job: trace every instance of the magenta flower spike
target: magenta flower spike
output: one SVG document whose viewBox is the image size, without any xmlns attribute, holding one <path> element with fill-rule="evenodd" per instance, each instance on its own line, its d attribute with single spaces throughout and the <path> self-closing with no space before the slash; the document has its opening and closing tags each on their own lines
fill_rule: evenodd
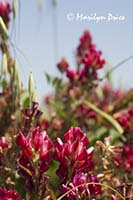
<svg viewBox="0 0 133 200">
<path fill-rule="evenodd" d="M 7 190 L 4 188 L 0 188 L 0 200 L 20 200 L 18 193 L 14 190 L 10 189 L 11 190 Z"/>
<path fill-rule="evenodd" d="M 89 170 L 93 168 L 93 158 L 92 160 L 93 154 L 93 147 L 87 148 L 89 141 L 85 133 L 82 132 L 80 128 L 76 127 L 77 128 L 71 128 L 64 136 L 65 143 L 64 144 L 60 138 L 57 138 L 57 140 L 55 144 L 55 151 L 54 156 L 55 160 L 59 161 L 60 165 L 57 171 L 57 175 L 62 179 L 62 181 L 67 179 L 69 177 L 73 177 L 75 173 L 78 173 L 83 172 Z"/>
<path fill-rule="evenodd" d="M 40 132 L 39 129 L 39 127 L 38 127 L 30 131 L 29 132 L 27 136 L 26 136 L 22 133 L 19 134 L 16 140 L 16 143 L 20 146 L 21 150 L 16 163 L 19 175 L 25 178 L 26 180 L 26 189 L 30 191 L 35 190 L 36 186 L 36 182 L 37 180 L 38 187 L 42 187 L 41 184 L 47 183 L 48 177 L 43 173 L 47 171 L 49 166 L 50 160 L 50 156 L 53 144 L 52 143 L 52 142 L 45 131 Z M 42 181 L 43 178 L 43 183 Z"/>
</svg>

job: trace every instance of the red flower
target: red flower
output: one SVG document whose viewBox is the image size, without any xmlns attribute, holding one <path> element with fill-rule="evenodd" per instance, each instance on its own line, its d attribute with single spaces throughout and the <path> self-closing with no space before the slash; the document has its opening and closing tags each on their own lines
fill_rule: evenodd
<svg viewBox="0 0 133 200">
<path fill-rule="evenodd" d="M 0 138 L 0 151 L 8 147 L 6 140 L 6 138 L 4 136 Z"/>
<path fill-rule="evenodd" d="M 47 130 L 48 129 L 50 125 L 47 119 L 44 119 L 39 122 L 39 127 L 40 125 L 41 130 Z"/>
<path fill-rule="evenodd" d="M 118 121 L 122 127 L 125 127 L 123 128 L 127 131 L 130 127 L 130 121 L 129 114 L 127 113 L 123 113 L 118 119 Z"/>
<path fill-rule="evenodd" d="M 30 161 L 26 156 L 22 155 L 20 155 L 18 162 L 18 167 L 17 165 L 19 175 L 20 175 L 25 178 L 28 179 L 34 176 L 35 175 L 35 171 Z"/>
<path fill-rule="evenodd" d="M 97 184 L 93 184 L 88 186 L 91 194 L 93 195 L 97 195 L 97 194 L 101 193 L 101 186 Z M 94 183 L 98 183 L 98 179 L 96 175 L 91 175 L 91 177 L 89 181 L 90 182 Z"/>
<path fill-rule="evenodd" d="M 83 64 L 85 64 L 85 66 L 90 67 L 91 67 L 96 70 L 102 68 L 105 63 L 105 60 L 101 59 L 101 56 L 102 52 L 100 51 L 98 51 L 94 48 L 90 49 L 86 52 L 86 53 L 82 60 Z"/>
<path fill-rule="evenodd" d="M 122 159 L 123 163 L 122 161 L 124 168 L 130 172 L 132 172 L 133 166 L 133 147 L 131 146 L 123 146 Z"/>
<path fill-rule="evenodd" d="M 68 69 L 69 65 L 67 61 L 63 58 L 57 65 L 58 69 L 62 72 L 66 71 Z"/>
<path fill-rule="evenodd" d="M 91 147 L 87 149 L 87 146 L 89 142 L 87 137 L 86 134 L 81 131 L 81 129 L 76 127 L 77 128 L 71 128 L 64 136 L 65 143 L 64 144 L 60 138 L 58 138 L 55 144 L 55 152 L 54 156 L 55 160 L 59 161 L 60 163 L 60 165 L 57 171 L 57 175 L 62 179 L 62 181 L 66 180 L 68 177 L 69 176 L 73 176 L 75 173 L 84 172 L 87 170 L 92 169 L 93 165 L 92 155 L 93 147 Z"/>
<path fill-rule="evenodd" d="M 3 164 L 3 159 L 4 157 L 3 158 L 4 151 L 8 146 L 6 140 L 6 139 L 3 135 L 0 139 L 0 168 Z"/>
<path fill-rule="evenodd" d="M 66 195 L 65 199 L 68 200 L 76 200 L 78 195 L 78 198 L 79 196 L 81 200 L 83 200 L 90 196 L 91 195 L 96 195 L 100 193 L 101 193 L 101 186 L 94 184 L 90 184 L 88 183 L 94 182 L 98 183 L 98 180 L 96 176 L 94 175 L 90 178 L 89 178 L 87 173 L 77 173 L 79 174 L 75 174 L 72 180 L 73 181 L 71 181 L 65 185 L 66 184 L 62 184 L 61 189 L 63 194 L 69 191 L 71 191 L 67 194 L 69 195 Z"/>
<path fill-rule="evenodd" d="M 29 158 L 33 156 L 32 148 L 30 134 L 29 134 L 25 137 L 21 131 L 16 140 L 17 145 L 19 145 L 20 146 L 22 150 L 22 154 L 26 157 Z"/>
<path fill-rule="evenodd" d="M 0 188 L 0 200 L 20 200 L 18 193 L 14 190 L 10 189 L 11 190 L 7 190 L 4 188 Z"/>
<path fill-rule="evenodd" d="M 132 116 L 133 118 L 133 108 L 130 108 L 130 110 L 128 112 L 131 118 Z"/>
<path fill-rule="evenodd" d="M 34 176 L 34 168 L 32 164 L 36 162 L 38 167 L 39 173 L 43 173 L 43 172 L 47 171 L 50 159 L 50 154 L 52 147 L 52 143 L 45 131 L 44 131 L 40 133 L 39 131 L 39 127 L 38 127 L 33 130 L 34 131 L 29 132 L 27 136 L 26 137 L 22 134 L 24 133 L 20 133 L 16 140 L 16 142 L 21 148 L 20 157 L 19 155 L 18 162 L 18 167 L 20 174 L 27 174 L 26 179 L 27 177 L 28 176 Z"/>
<path fill-rule="evenodd" d="M 90 66 L 92 65 L 93 59 L 93 58 L 90 51 L 88 50 L 82 60 L 82 61 L 85 65 L 89 67 Z"/>
<path fill-rule="evenodd" d="M 29 132 L 27 136 L 24 136 L 21 132 L 17 138 L 16 142 L 21 148 L 21 150 L 17 160 L 16 165 L 19 175 L 23 177 L 25 180 L 25 186 L 26 190 L 30 193 L 31 196 L 37 192 L 40 197 L 40 199 L 43 199 L 45 194 L 46 189 L 46 185 L 48 181 L 48 178 L 45 173 L 48 169 L 50 160 L 50 156 L 52 148 L 52 142 L 48 136 L 45 131 L 40 132 L 38 127 Z"/>
<path fill-rule="evenodd" d="M 28 121 L 32 120 L 33 116 L 36 120 L 37 119 L 41 116 L 43 112 L 38 109 L 39 105 L 38 103 L 33 101 L 32 104 L 31 109 L 27 108 L 23 109 L 22 111 L 24 122 L 24 126 L 27 126 Z"/>
<path fill-rule="evenodd" d="M 80 39 L 80 43 L 77 50 L 77 56 L 79 56 L 79 57 L 83 55 L 85 51 L 91 47 L 92 45 L 92 40 L 90 32 L 86 30 L 85 32 L 84 30 L 84 32 Z"/>
<path fill-rule="evenodd" d="M 35 129 L 34 129 L 33 133 L 32 131 L 33 137 L 33 143 L 35 152 L 38 152 L 39 154 L 39 158 L 40 162 L 39 164 L 40 170 L 41 172 L 46 171 L 47 171 L 49 162 L 50 160 L 50 153 L 52 146 L 52 142 L 48 136 L 45 131 L 44 131 L 40 133 L 39 132 L 39 128 Z M 45 165 L 44 163 L 45 161 Z"/>
<path fill-rule="evenodd" d="M 73 81 L 77 79 L 78 78 L 78 74 L 77 71 L 67 69 L 66 72 L 67 77 L 71 80 L 69 81 Z"/>
<path fill-rule="evenodd" d="M 80 39 L 80 43 L 77 49 L 77 61 L 78 65 L 82 64 L 82 63 L 87 67 L 91 68 L 95 70 L 102 68 L 105 63 L 105 60 L 100 58 L 102 57 L 101 56 L 102 52 L 96 50 L 96 46 L 92 43 L 92 39 L 90 34 L 89 31 L 85 31 Z"/>
</svg>

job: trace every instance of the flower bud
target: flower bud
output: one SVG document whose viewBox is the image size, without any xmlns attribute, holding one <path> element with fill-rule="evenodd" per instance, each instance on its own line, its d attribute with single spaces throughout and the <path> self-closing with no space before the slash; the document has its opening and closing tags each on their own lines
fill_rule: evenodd
<svg viewBox="0 0 133 200">
<path fill-rule="evenodd" d="M 38 102 L 38 96 L 37 91 L 38 90 L 34 89 L 33 94 L 32 101 L 37 102 Z"/>
<path fill-rule="evenodd" d="M 2 57 L 1 71 L 1 75 L 6 75 L 7 73 L 7 56 L 5 52 Z"/>
<path fill-rule="evenodd" d="M 20 79 L 19 78 L 18 65 L 16 60 L 14 60 L 14 66 L 13 64 L 14 74 L 14 80 Z"/>
<path fill-rule="evenodd" d="M 33 97 L 34 87 L 33 76 L 31 71 L 30 73 L 29 80 L 29 87 L 28 85 L 29 95 L 31 99 Z"/>
</svg>

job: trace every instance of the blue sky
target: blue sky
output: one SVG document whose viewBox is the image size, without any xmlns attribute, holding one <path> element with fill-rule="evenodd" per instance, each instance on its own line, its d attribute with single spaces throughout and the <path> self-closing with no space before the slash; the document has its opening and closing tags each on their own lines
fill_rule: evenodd
<svg viewBox="0 0 133 200">
<path fill-rule="evenodd" d="M 132 55 L 133 55 L 133 11 L 132 13 L 133 4 L 133 0 L 99 0 L 57 0 L 56 11 L 52 4 L 53 0 L 42 0 L 43 3 L 41 12 L 39 12 L 37 0 L 20 0 L 20 5 L 19 14 L 13 28 L 12 40 L 15 46 L 17 46 L 24 54 L 29 59 L 27 60 L 22 54 L 17 51 L 16 52 L 20 68 L 21 76 L 25 86 L 27 85 L 29 72 L 32 71 L 34 76 L 35 84 L 39 94 L 40 98 L 45 94 L 49 93 L 51 89 L 47 84 L 44 76 L 44 72 L 47 72 L 53 75 L 57 74 L 55 63 L 62 57 L 66 57 L 73 69 L 75 66 L 74 51 L 78 43 L 79 38 L 84 30 L 88 29 L 92 33 L 93 41 L 97 46 L 97 48 L 103 52 L 103 57 L 105 57 L 111 68 L 112 67 L 124 59 Z M 114 81 L 114 85 L 119 85 L 121 81 L 127 88 L 133 87 L 133 59 L 122 66 L 113 73 Z M 68 13 L 73 13 L 75 17 L 77 13 L 79 13 L 87 16 L 96 13 L 97 16 L 107 16 L 109 12 L 113 15 L 125 16 L 125 21 L 100 21 L 98 24 L 94 21 L 78 21 L 74 20 L 70 21 L 67 18 Z M 59 47 L 55 57 L 55 45 Z M 54 27 L 56 24 L 56 32 Z"/>
</svg>

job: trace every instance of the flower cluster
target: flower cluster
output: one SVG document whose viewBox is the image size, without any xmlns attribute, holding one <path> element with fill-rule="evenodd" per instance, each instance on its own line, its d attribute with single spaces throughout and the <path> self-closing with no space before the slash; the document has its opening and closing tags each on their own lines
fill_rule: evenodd
<svg viewBox="0 0 133 200">
<path fill-rule="evenodd" d="M 4 188 L 0 188 L 0 200 L 20 200 L 18 193 L 14 190 L 10 189 L 11 190 L 7 190 Z"/>
<path fill-rule="evenodd" d="M 133 165 L 133 146 L 132 148 L 133 144 L 133 138 L 132 134 L 133 128 L 133 109 L 132 107 L 127 111 L 125 111 L 118 113 L 118 115 L 117 119 L 120 124 L 123 127 L 124 131 L 124 135 L 126 138 L 127 139 L 123 142 L 121 158 L 119 158 L 120 160 L 121 167 L 125 169 L 128 173 L 132 173 Z"/>
<path fill-rule="evenodd" d="M 94 184 L 95 185 L 87 184 L 93 182 L 98 182 L 96 175 L 92 175 L 89 179 L 89 175 L 86 173 L 93 169 L 93 149 L 95 148 L 91 147 L 87 148 L 89 141 L 85 133 L 82 132 L 80 128 L 76 127 L 75 128 L 71 128 L 68 132 L 65 133 L 64 137 L 65 143 L 63 143 L 61 139 L 57 137 L 57 140 L 55 144 L 55 148 L 54 159 L 58 161 L 60 164 L 58 169 L 57 170 L 57 175 L 60 177 L 61 181 L 61 189 L 62 193 L 64 193 L 68 192 L 68 194 L 66 198 L 65 199 L 69 200 L 73 199 L 73 200 L 77 199 L 78 198 L 76 197 L 81 195 L 81 199 L 83 199 L 88 196 L 93 195 L 99 194 L 101 191 L 101 187 Z M 79 185 L 83 184 L 81 187 Z"/>
<path fill-rule="evenodd" d="M 85 198 L 92 196 L 90 195 L 94 195 L 94 196 L 101 193 L 101 186 L 100 186 L 94 183 L 98 183 L 98 179 L 97 179 L 96 175 L 92 175 L 89 179 L 87 173 L 78 173 L 76 174 L 75 174 L 72 180 L 65 185 L 66 184 L 62 184 L 61 191 L 62 189 L 62 193 L 67 194 L 64 199 L 69 200 L 77 200 L 78 197 L 80 197 L 80 199 L 87 199 Z"/>
<path fill-rule="evenodd" d="M 81 37 L 80 39 L 80 43 L 77 49 L 77 57 L 78 65 L 79 65 L 83 64 L 84 66 L 81 73 L 83 76 L 83 74 L 85 75 L 87 71 L 91 74 L 95 73 L 96 70 L 102 68 L 105 63 L 105 60 L 100 58 L 102 57 L 101 56 L 102 52 L 96 50 L 96 46 L 92 43 L 92 39 L 90 33 L 91 32 L 85 31 Z"/>
<path fill-rule="evenodd" d="M 3 164 L 3 155 L 4 151 L 8 146 L 7 141 L 6 143 L 6 138 L 4 136 L 0 138 L 0 168 Z"/>
<path fill-rule="evenodd" d="M 33 130 L 29 132 L 27 136 L 23 136 L 25 135 L 22 133 L 19 134 L 16 140 L 16 142 L 21 148 L 20 155 L 18 156 L 17 163 L 18 172 L 21 176 L 25 178 L 26 182 L 26 187 L 32 194 L 32 191 L 39 189 L 39 187 L 42 188 L 42 184 L 44 186 L 43 190 L 46 190 L 45 185 L 48 179 L 46 175 L 43 173 L 45 172 L 49 169 L 48 168 L 50 161 L 50 157 L 52 146 L 52 142 L 44 130 L 44 132 L 39 132 L 39 127 L 38 127 Z M 43 193 L 40 195 L 44 195 Z"/>
<path fill-rule="evenodd" d="M 76 52 L 78 68 L 75 70 L 71 70 L 69 67 L 69 65 L 65 59 L 62 59 L 58 64 L 57 66 L 60 71 L 66 73 L 66 75 L 71 82 L 80 81 L 80 83 L 84 84 L 88 81 L 88 77 L 90 79 L 97 79 L 97 70 L 102 68 L 105 63 L 105 59 L 101 59 L 102 52 L 96 50 L 96 46 L 92 43 L 92 39 L 89 31 L 85 31 L 80 39 L 80 43 L 77 49 L 77 54 Z"/>
<path fill-rule="evenodd" d="M 34 120 L 39 118 L 42 114 L 43 112 L 39 110 L 39 108 L 37 107 L 39 107 L 38 103 L 33 101 L 31 105 L 31 108 L 25 108 L 22 110 L 23 118 L 24 130 L 27 126 L 28 129 L 31 125 L 32 127 L 32 124 Z"/>
<path fill-rule="evenodd" d="M 123 146 L 122 151 L 123 149 L 122 154 L 122 167 L 126 169 L 129 173 L 132 173 L 133 171 L 133 146 Z"/>
<path fill-rule="evenodd" d="M 80 43 L 77 49 L 77 55 L 79 58 L 84 56 L 85 53 L 87 49 L 91 48 L 92 46 L 93 48 L 92 41 L 92 37 L 89 31 L 85 30 L 87 31 L 84 31 L 83 35 L 80 37 Z"/>
<path fill-rule="evenodd" d="M 118 118 L 117 119 L 120 124 L 124 129 L 125 130 L 125 134 L 129 132 L 131 130 L 131 126 L 133 119 L 133 108 L 130 108 L 128 112 L 126 111 L 127 112 L 123 112 L 119 113 Z"/>
<path fill-rule="evenodd" d="M 3 149 L 4 150 L 7 146 L 8 147 L 6 140 L 6 138 L 4 136 L 0 138 L 0 151 L 1 153 Z"/>
<path fill-rule="evenodd" d="M 12 56 L 12 52 L 10 52 L 10 44 L 8 35 L 8 27 L 10 20 L 11 5 L 5 0 L 1 0 L 0 5 L 1 29 L 1 34 L 4 33 L 1 38 L 0 47 L 1 52 L 2 66 L 0 78 L 0 187 L 0 200 L 17 200 L 21 199 L 36 200 L 51 200 L 56 199 L 77 200 L 92 199 L 99 200 L 103 199 L 120 200 L 121 196 L 124 199 L 132 199 L 132 191 L 133 147 L 133 138 L 132 134 L 133 130 L 133 90 L 127 91 L 123 91 L 114 89 L 110 80 L 110 73 L 106 76 L 107 80 L 106 84 L 102 86 L 98 83 L 104 79 L 99 79 L 98 73 L 99 69 L 103 68 L 105 61 L 102 57 L 102 52 L 97 50 L 96 46 L 94 45 L 89 31 L 85 31 L 81 37 L 76 52 L 76 69 L 71 69 L 68 63 L 64 58 L 57 64 L 57 68 L 68 78 L 64 80 L 62 77 L 52 77 L 46 73 L 47 80 L 55 87 L 55 92 L 45 98 L 46 109 L 45 110 L 45 117 L 40 110 L 35 89 L 34 87 L 32 73 L 30 73 L 29 84 L 28 90 L 25 90 L 19 76 L 16 60 Z M 13 16 L 15 20 L 17 7 L 16 1 L 12 1 L 13 9 Z"/>
<path fill-rule="evenodd" d="M 120 124 L 125 130 L 126 131 L 128 131 L 130 127 L 130 121 L 129 114 L 128 113 L 125 113 L 121 114 L 121 115 L 118 119 L 118 121 Z"/>
<path fill-rule="evenodd" d="M 57 140 L 55 144 L 55 151 L 54 156 L 55 160 L 59 161 L 60 163 L 59 169 L 57 171 L 58 176 L 60 177 L 63 182 L 67 180 L 69 177 L 73 177 L 75 173 L 84 172 L 87 170 L 92 169 L 93 167 L 93 158 L 92 160 L 93 154 L 92 155 L 93 149 L 93 147 L 91 147 L 87 149 L 88 141 L 89 143 L 87 136 L 82 132 L 80 128 L 71 128 L 64 136 L 65 143 L 64 144 L 60 138 L 57 138 Z"/>
<path fill-rule="evenodd" d="M 68 69 L 69 65 L 67 61 L 66 62 L 65 58 L 61 58 L 63 59 L 57 64 L 58 69 L 62 72 L 64 72 Z"/>
</svg>

